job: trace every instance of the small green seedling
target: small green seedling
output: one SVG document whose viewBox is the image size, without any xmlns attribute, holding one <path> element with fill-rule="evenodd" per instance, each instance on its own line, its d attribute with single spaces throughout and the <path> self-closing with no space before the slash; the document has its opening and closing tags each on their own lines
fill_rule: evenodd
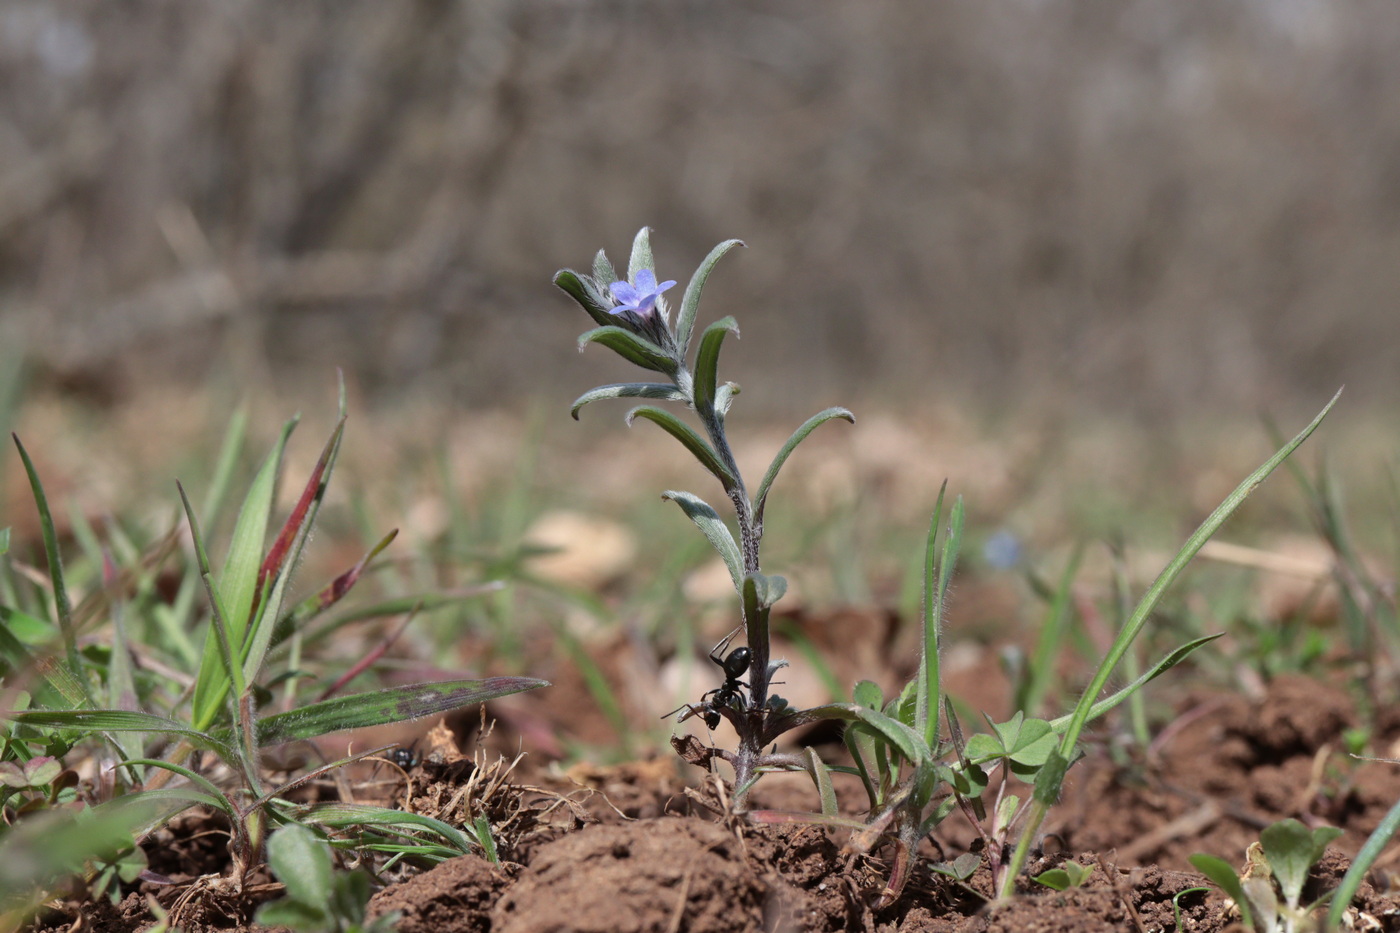
<svg viewBox="0 0 1400 933">
<path fill-rule="evenodd" d="M 50 756 L 37 756 L 25 762 L 13 761 L 0 761 L 0 800 L 4 803 L 6 822 L 12 822 L 10 810 L 15 817 L 39 809 L 72 803 L 76 798 L 77 773 L 63 767 L 62 761 Z"/>
<path fill-rule="evenodd" d="M 148 861 L 144 850 L 138 845 L 133 844 L 114 852 L 100 855 L 89 864 L 93 874 L 87 885 L 89 895 L 94 899 L 104 896 L 114 905 L 120 902 L 123 895 L 120 884 L 132 884 L 148 867 Z"/>
<path fill-rule="evenodd" d="M 269 862 L 274 873 L 286 888 L 286 897 L 266 904 L 257 911 L 256 922 L 268 926 L 284 926 L 300 933 L 392 933 L 398 914 L 386 914 L 367 922 L 366 915 L 371 892 L 369 877 L 362 871 L 334 872 L 330 844 L 302 825 L 287 824 L 270 835 L 267 846 Z"/>
<path fill-rule="evenodd" d="M 1093 866 L 1085 866 L 1076 862 L 1068 861 L 1060 866 L 1046 871 L 1034 877 L 1035 881 L 1047 887 L 1060 891 L 1081 887 L 1086 884 L 1093 872 Z"/>
<path fill-rule="evenodd" d="M 1195 854 L 1188 859 L 1194 867 L 1222 889 L 1237 905 L 1243 923 L 1259 933 L 1302 933 L 1318 928 L 1322 911 L 1335 892 L 1329 892 L 1311 903 L 1302 904 L 1302 894 L 1310 872 L 1329 844 L 1343 832 L 1335 827 L 1321 827 L 1310 830 L 1297 820 L 1290 818 L 1267 827 L 1261 833 L 1260 840 L 1248 847 L 1246 869 L 1237 877 L 1231 865 L 1219 858 L 1206 854 Z"/>
</svg>

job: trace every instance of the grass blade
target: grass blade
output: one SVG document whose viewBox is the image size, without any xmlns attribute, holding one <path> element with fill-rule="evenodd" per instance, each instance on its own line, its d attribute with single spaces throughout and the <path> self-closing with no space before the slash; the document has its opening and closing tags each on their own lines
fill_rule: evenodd
<svg viewBox="0 0 1400 933">
<path fill-rule="evenodd" d="M 52 516 L 47 498 L 32 461 L 17 435 L 11 434 L 21 457 L 30 485 L 40 520 L 41 530 L 52 587 L 55 609 L 64 644 L 67 664 L 74 679 L 80 687 L 87 705 L 94 705 L 77 648 L 76 633 Z"/>
<path fill-rule="evenodd" d="M 546 681 L 525 677 L 492 677 L 481 680 L 464 680 L 417 684 L 336 698 L 260 719 L 257 723 L 258 745 L 264 747 L 351 729 L 417 719 L 548 685 Z"/>
<path fill-rule="evenodd" d="M 224 611 L 215 611 L 215 624 L 207 638 L 192 705 L 192 718 L 197 728 L 206 728 L 215 720 L 225 701 L 230 684 L 241 677 L 241 665 L 236 679 L 232 673 L 234 660 L 242 658 L 242 648 L 257 595 L 264 546 L 278 475 L 287 441 L 296 424 L 296 419 L 290 419 L 285 425 L 279 440 L 258 471 L 241 508 L 223 570 L 216 585 L 211 577 L 205 581 L 213 603 Z M 192 531 L 195 527 L 194 513 L 181 490 Z M 208 575 L 206 554 L 201 559 L 201 572 Z M 202 543 L 196 542 L 197 553 L 202 552 Z M 222 656 L 231 648 L 233 653 L 226 658 Z M 237 692 L 241 694 L 242 684 L 236 684 Z"/>
<path fill-rule="evenodd" d="M 703 533 L 722 559 L 729 571 L 736 590 L 742 590 L 744 576 L 742 555 L 731 531 L 711 505 L 693 494 L 682 491 L 668 490 L 661 495 L 663 499 L 674 501 Z"/>
<path fill-rule="evenodd" d="M 1082 696 L 1065 729 L 1057 755 L 1066 762 L 1072 761 L 1075 747 L 1099 695 L 1121 659 L 1146 623 L 1164 594 L 1199 550 L 1262 482 L 1313 433 L 1340 398 L 1340 389 L 1313 420 L 1298 434 L 1244 480 L 1207 518 L 1190 537 L 1153 583 L 1119 633 Z M 1038 781 L 1036 795 L 998 895 L 1003 900 L 1012 894 L 1016 877 L 1028 854 L 1030 845 L 1038 832 L 1053 794 L 1042 792 Z"/>
</svg>

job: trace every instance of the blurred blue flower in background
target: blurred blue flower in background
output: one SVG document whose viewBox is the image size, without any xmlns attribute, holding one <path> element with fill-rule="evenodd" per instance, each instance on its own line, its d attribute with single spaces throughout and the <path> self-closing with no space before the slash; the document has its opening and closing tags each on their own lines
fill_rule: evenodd
<svg viewBox="0 0 1400 933">
<path fill-rule="evenodd" d="M 658 285 L 653 270 L 642 269 L 637 271 L 635 285 L 626 281 L 613 282 L 609 287 L 613 300 L 619 304 L 608 312 L 615 315 L 627 311 L 632 311 L 642 318 L 647 318 L 653 313 L 657 302 L 662 293 L 676 285 L 676 281 L 669 280 Z"/>
<path fill-rule="evenodd" d="M 1008 530 L 1002 528 L 989 537 L 983 544 L 982 553 L 984 560 L 993 568 L 999 570 L 1008 570 L 1017 566 L 1021 561 L 1023 554 L 1023 546 L 1019 536 Z"/>
</svg>

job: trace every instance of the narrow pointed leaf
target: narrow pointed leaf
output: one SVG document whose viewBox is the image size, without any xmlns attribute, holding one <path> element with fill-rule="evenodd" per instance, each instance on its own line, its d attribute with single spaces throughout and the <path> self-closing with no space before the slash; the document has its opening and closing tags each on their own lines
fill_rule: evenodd
<svg viewBox="0 0 1400 933">
<path fill-rule="evenodd" d="M 578 337 L 578 346 L 581 352 L 589 343 L 597 343 L 610 349 L 629 361 L 643 368 L 663 373 L 674 377 L 679 370 L 679 365 L 655 344 L 638 335 L 615 324 L 609 324 L 586 332 Z"/>
<path fill-rule="evenodd" d="M 702 290 L 710 274 L 720 258 L 736 246 L 745 246 L 741 240 L 732 239 L 723 242 L 714 247 L 693 273 L 684 295 L 676 326 L 676 342 L 681 351 L 683 357 L 687 355 L 697 313 Z"/>
<path fill-rule="evenodd" d="M 257 612 L 252 622 L 252 629 L 244 640 L 243 681 L 252 684 L 260 671 L 281 613 L 287 587 L 294 568 L 300 561 L 328 487 L 329 479 L 337 459 L 346 419 L 342 395 L 342 407 L 338 423 L 326 445 L 299 500 L 270 551 L 260 571 L 258 594 L 267 601 Z M 269 581 L 273 581 L 271 593 L 265 592 Z"/>
<path fill-rule="evenodd" d="M 571 416 L 578 421 L 580 409 L 591 402 L 607 399 L 626 397 L 638 397 L 670 401 L 687 401 L 686 395 L 673 385 L 661 383 L 620 383 L 601 386 L 588 391 L 575 400 L 571 408 Z"/>
<path fill-rule="evenodd" d="M 696 360 L 694 382 L 694 398 L 696 409 L 702 412 L 717 409 L 717 372 L 719 352 L 725 336 L 730 333 L 739 336 L 739 328 L 734 318 L 729 315 L 706 328 L 701 338 Z"/>
<path fill-rule="evenodd" d="M 718 478 L 727 492 L 737 486 L 738 480 L 721 460 L 709 443 L 690 427 L 668 412 L 651 406 L 640 406 L 630 410 L 625 419 L 629 426 L 639 417 L 654 422 L 682 443 L 706 469 Z"/>
<path fill-rule="evenodd" d="M 228 746 L 208 735 L 180 722 L 152 714 L 137 711 L 116 709 L 93 709 L 89 710 L 46 711 L 42 710 L 2 713 L 5 718 L 34 727 L 57 729 L 79 729 L 87 731 L 130 732 L 180 735 L 197 747 L 213 751 L 223 757 L 230 752 Z"/>
<path fill-rule="evenodd" d="M 492 677 L 481 680 L 464 680 L 417 684 L 336 698 L 260 719 L 257 724 L 258 745 L 264 747 L 356 728 L 417 719 L 548 685 L 546 681 L 525 677 Z"/>
<path fill-rule="evenodd" d="M 313 805 L 303 816 L 304 821 L 336 828 L 344 828 L 358 826 L 390 827 L 399 826 L 429 830 L 449 842 L 463 854 L 471 852 L 473 840 L 447 823 L 424 815 L 404 811 L 366 805 L 339 803 Z"/>
<path fill-rule="evenodd" d="M 554 283 L 569 295 L 601 326 L 612 326 L 617 319 L 608 312 L 613 305 L 607 296 L 602 293 L 592 280 L 571 270 L 561 270 L 555 274 Z"/>
<path fill-rule="evenodd" d="M 68 593 L 54 523 L 47 497 L 34 465 L 25 448 L 16 434 L 12 433 L 12 438 L 20 454 L 39 516 L 41 532 L 49 571 L 56 614 L 66 653 L 66 662 L 73 681 L 79 685 L 87 705 L 92 705 L 92 699 L 77 649 L 76 630 L 73 622 L 71 602 Z"/>
<path fill-rule="evenodd" d="M 297 538 L 309 524 L 316 508 L 324 497 L 332 464 L 344 431 L 345 419 L 343 414 L 320 456 L 297 502 L 288 516 L 261 565 L 255 589 L 255 599 L 262 594 L 272 579 L 281 574 L 293 552 L 292 547 Z"/>
<path fill-rule="evenodd" d="M 608 284 L 619 280 L 612 264 L 608 258 L 604 250 L 600 249 L 595 256 L 592 269 L 593 278 L 597 282 Z"/>
<path fill-rule="evenodd" d="M 940 488 L 926 541 L 923 586 L 923 635 L 917 680 L 918 686 L 915 726 L 931 746 L 937 739 L 941 686 L 940 657 L 941 593 L 938 589 L 937 553 L 937 540 L 942 518 L 942 510 L 947 484 L 946 479 Z"/>
<path fill-rule="evenodd" d="M 296 418 L 286 423 L 278 441 L 256 474 L 241 507 L 224 567 L 216 583 L 212 578 L 206 581 L 213 603 L 221 602 L 227 644 L 234 652 L 227 661 L 221 656 L 225 649 L 216 626 L 210 626 L 192 703 L 193 722 L 199 728 L 208 728 L 223 707 L 231 681 L 225 668 L 236 659 L 241 660 L 243 643 L 258 590 L 260 569 L 277 479 L 287 441 L 296 424 Z M 192 507 L 182 493 L 192 530 L 196 527 Z M 197 542 L 197 553 L 204 546 Z"/>
<path fill-rule="evenodd" d="M 1197 529 L 1163 570 L 1143 597 L 1111 646 L 1074 711 L 1072 721 L 1064 733 L 1061 749 L 1066 756 L 1073 747 L 1097 697 L 1126 651 L 1148 620 L 1161 598 L 1195 555 L 1254 490 L 1318 427 L 1341 396 L 1340 389 L 1312 422 L 1237 486 Z"/>
<path fill-rule="evenodd" d="M 769 490 L 783 465 L 796 447 L 800 443 L 820 425 L 835 419 L 842 419 L 854 424 L 855 420 L 854 415 L 847 409 L 840 407 L 831 407 L 811 417 L 793 433 L 775 457 L 761 481 L 754 502 L 756 517 L 761 520 Z"/>
<path fill-rule="evenodd" d="M 663 493 L 661 498 L 674 501 L 705 535 L 725 563 L 737 591 L 742 591 L 744 577 L 741 552 L 729 528 L 714 509 L 696 495 L 687 492 L 671 490 Z"/>
<path fill-rule="evenodd" d="M 831 779 L 829 770 L 813 748 L 809 747 L 805 749 L 808 770 L 818 791 L 823 815 L 829 817 L 837 816 L 837 801 Z"/>
<path fill-rule="evenodd" d="M 1094 705 L 1090 711 L 1087 721 L 1096 719 L 1127 700 L 1133 693 L 1149 682 L 1183 661 L 1202 646 L 1222 637 L 1223 632 L 1194 639 L 1180 646 L 1168 654 L 1149 670 L 1127 685 Z M 1051 726 L 1057 733 L 1062 732 L 1071 722 L 1073 715 L 1069 714 L 1051 721 Z"/>
<path fill-rule="evenodd" d="M 352 567 L 337 577 L 329 584 L 310 598 L 317 614 L 333 606 L 345 597 L 358 580 L 370 562 L 386 549 L 397 537 L 398 529 L 394 529 L 385 535 Z"/>
<path fill-rule="evenodd" d="M 629 281 L 636 282 L 638 272 L 644 269 L 654 272 L 655 266 L 650 239 L 650 227 L 642 227 L 635 236 L 630 254 L 628 274 Z"/>
<path fill-rule="evenodd" d="M 210 571 L 207 553 L 193 509 L 182 485 L 177 480 L 177 486 L 190 528 L 198 567 L 211 607 L 211 624 L 206 639 L 206 651 L 201 669 L 202 675 L 196 682 L 192 723 L 197 730 L 207 729 L 215 720 L 223 706 L 230 684 L 234 685 L 241 696 L 241 669 L 236 661 L 237 652 L 227 620 L 228 616 L 223 599 Z M 207 672 L 203 673 L 212 649 L 214 661 Z M 202 705 L 200 687 L 205 688 Z"/>
</svg>

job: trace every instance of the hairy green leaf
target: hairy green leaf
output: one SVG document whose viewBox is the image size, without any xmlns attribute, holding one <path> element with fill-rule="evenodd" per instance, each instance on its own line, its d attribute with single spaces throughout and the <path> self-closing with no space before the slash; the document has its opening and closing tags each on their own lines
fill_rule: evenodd
<svg viewBox="0 0 1400 933">
<path fill-rule="evenodd" d="M 702 412 L 717 410 L 717 372 L 719 352 L 725 336 L 730 333 L 739 336 L 739 328 L 733 316 L 727 316 L 706 328 L 702 335 L 695 364 L 694 399 L 697 410 Z"/>
<path fill-rule="evenodd" d="M 704 534 L 721 557 L 729 571 L 737 592 L 743 590 L 743 568 L 742 555 L 731 531 L 713 508 L 697 496 L 687 492 L 671 490 L 662 493 L 662 498 L 674 501 Z"/>
<path fill-rule="evenodd" d="M 609 324 L 583 333 L 578 337 L 578 346 L 581 352 L 589 343 L 597 343 L 610 349 L 637 366 L 675 377 L 680 369 L 678 362 L 670 357 L 657 345 L 633 332 L 615 324 Z"/>
<path fill-rule="evenodd" d="M 687 402 L 686 395 L 673 385 L 661 383 L 616 383 L 597 387 L 585 393 L 574 401 L 570 412 L 574 420 L 579 420 L 579 410 L 588 404 L 598 400 L 626 397 L 638 397 L 670 401 Z"/>
<path fill-rule="evenodd" d="M 493 677 L 480 680 L 461 680 L 433 683 L 422 683 L 335 698 L 260 719 L 257 723 L 258 744 L 264 747 L 351 729 L 416 719 L 550 685 L 546 681 L 525 677 Z"/>
<path fill-rule="evenodd" d="M 774 458 L 759 485 L 757 495 L 754 501 L 754 511 L 756 519 L 761 521 L 766 504 L 767 495 L 780 470 L 795 448 L 820 425 L 835 419 L 842 419 L 854 424 L 855 420 L 854 415 L 847 409 L 840 407 L 831 407 L 811 417 L 792 434 Z"/>
<path fill-rule="evenodd" d="M 736 246 L 745 246 L 740 240 L 730 239 L 715 246 L 694 272 L 685 291 L 675 330 L 677 345 L 680 349 L 683 357 L 687 355 L 697 313 L 702 290 L 710 274 L 720 258 Z"/>
<path fill-rule="evenodd" d="M 612 303 L 591 278 L 580 275 L 572 270 L 561 270 L 554 275 L 554 283 L 573 298 L 599 325 L 605 327 L 614 325 L 617 319 L 609 313 Z"/>
<path fill-rule="evenodd" d="M 638 272 L 644 269 L 654 272 L 655 266 L 650 239 L 650 227 L 642 227 L 635 236 L 630 254 L 628 276 L 629 280 L 635 284 Z"/>
<path fill-rule="evenodd" d="M 668 412 L 651 406 L 637 406 L 626 415 L 626 423 L 630 426 L 636 418 L 643 418 L 655 423 L 682 443 L 700 462 L 705 468 L 719 479 L 726 491 L 736 488 L 739 480 L 721 460 L 709 443 L 690 427 Z"/>
</svg>

